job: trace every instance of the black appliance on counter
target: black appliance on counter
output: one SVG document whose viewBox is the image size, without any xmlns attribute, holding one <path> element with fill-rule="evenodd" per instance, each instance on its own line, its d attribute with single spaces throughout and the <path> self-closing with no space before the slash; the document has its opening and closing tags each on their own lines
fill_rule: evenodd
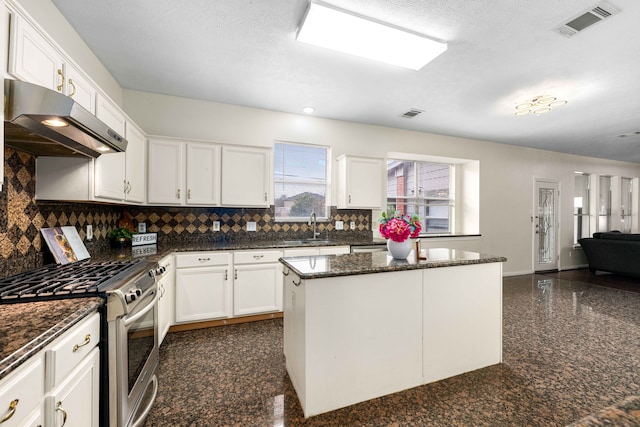
<svg viewBox="0 0 640 427">
<path fill-rule="evenodd" d="M 48 265 L 16 275 L 0 279 L 0 304 L 6 304 L 88 297 L 105 297 L 106 305 L 101 314 L 101 357 L 100 424 L 105 427 L 137 427 L 142 425 L 155 399 L 158 384 L 155 373 L 158 363 L 158 349 L 159 345 L 156 273 L 159 264 L 143 259 L 131 261 L 117 261 L 94 262 L 88 260 L 62 265 Z"/>
</svg>

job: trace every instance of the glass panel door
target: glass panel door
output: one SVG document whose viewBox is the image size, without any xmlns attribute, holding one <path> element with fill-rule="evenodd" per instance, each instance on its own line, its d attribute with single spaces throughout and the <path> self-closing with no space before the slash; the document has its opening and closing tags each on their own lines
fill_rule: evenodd
<svg viewBox="0 0 640 427">
<path fill-rule="evenodd" d="M 535 248 L 534 271 L 558 270 L 558 257 L 557 240 L 559 235 L 558 230 L 558 183 L 554 182 L 536 181 L 536 200 L 534 224 L 534 244 Z"/>
</svg>

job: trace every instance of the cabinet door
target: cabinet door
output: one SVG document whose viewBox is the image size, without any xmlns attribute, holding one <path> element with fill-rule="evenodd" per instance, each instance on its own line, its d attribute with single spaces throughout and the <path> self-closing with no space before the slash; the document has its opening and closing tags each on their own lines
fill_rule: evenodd
<svg viewBox="0 0 640 427">
<path fill-rule="evenodd" d="M 150 139 L 148 142 L 148 172 L 147 176 L 148 188 L 147 198 L 149 203 L 177 204 L 181 204 L 183 199 L 182 183 L 183 171 L 183 150 L 184 144 L 180 142 L 163 140 L 158 140 Z"/>
<path fill-rule="evenodd" d="M 125 178 L 125 153 L 110 153 L 99 156 L 95 161 L 95 196 L 100 197 L 119 200 L 123 200 L 125 196 L 126 181 Z M 121 136 L 125 136 L 125 118 L 118 108 L 103 96 L 97 96 L 96 117 Z"/>
<path fill-rule="evenodd" d="M 186 154 L 187 158 L 186 167 L 187 190 L 186 201 L 187 204 L 211 205 L 215 206 L 219 205 L 220 173 L 220 147 L 212 144 L 198 144 L 188 143 L 186 146 Z"/>
<path fill-rule="evenodd" d="M 339 208 L 351 208 L 384 209 L 386 194 L 386 188 L 385 163 L 384 159 L 351 156 L 347 156 L 339 160 L 340 164 L 340 179 L 345 181 L 339 184 Z"/>
<path fill-rule="evenodd" d="M 62 92 L 64 86 L 63 73 L 63 59 L 60 53 L 34 28 L 28 22 L 14 13 L 11 27 L 10 46 L 9 72 L 19 79 Z"/>
<path fill-rule="evenodd" d="M 96 105 L 96 117 L 103 122 L 119 135 L 124 136 L 125 134 L 126 119 L 120 108 L 116 106 L 104 96 L 98 95 Z"/>
<path fill-rule="evenodd" d="M 234 308 L 233 312 L 234 316 L 238 316 L 254 314 L 277 311 L 282 311 L 282 275 L 278 264 L 266 264 L 246 265 L 236 266 L 234 272 Z"/>
<path fill-rule="evenodd" d="M 90 112 L 95 115 L 96 111 L 96 105 L 97 89 L 89 80 L 86 76 L 74 67 L 69 64 L 65 64 L 65 73 L 66 81 L 63 93 L 72 98 L 79 104 Z"/>
<path fill-rule="evenodd" d="M 176 301 L 175 314 L 176 322 L 191 322 L 231 317 L 231 281 L 229 276 L 228 267 L 212 267 L 181 269 L 176 269 Z"/>
<path fill-rule="evenodd" d="M 39 355 L 34 357 L 27 362 L 16 371 L 12 373 L 0 383 L 0 417 L 7 415 L 13 411 L 13 415 L 1 424 L 3 427 L 7 426 L 12 427 L 17 426 L 32 425 L 27 420 L 32 417 L 34 411 L 39 413 L 44 395 L 44 381 L 45 371 L 42 359 Z"/>
<path fill-rule="evenodd" d="M 10 28 L 10 12 L 6 6 L 6 4 L 0 7 L 0 28 L 5 29 L 0 32 L 0 69 L 4 75 L 9 68 L 7 62 L 8 54 L 9 33 L 6 29 Z M 4 126 L 0 128 L 0 152 L 4 153 Z M 2 167 L 2 173 L 0 173 L 0 191 L 2 190 L 4 178 L 4 167 Z M 4 107 L 0 114 L 4 122 Z"/>
<path fill-rule="evenodd" d="M 161 345 L 170 327 L 174 321 L 173 316 L 175 305 L 175 267 L 173 255 L 169 255 L 159 262 L 160 266 L 166 269 L 158 282 L 158 287 L 160 295 L 158 305 L 159 341 Z"/>
<path fill-rule="evenodd" d="M 238 147 L 224 146 L 222 152 L 221 201 L 223 205 L 241 207 L 248 206 L 267 207 L 271 204 L 270 197 L 271 180 L 270 173 L 270 150 L 254 147 Z"/>
<path fill-rule="evenodd" d="M 95 159 L 95 184 L 94 193 L 96 197 L 106 198 L 118 200 L 124 200 L 126 186 L 125 173 L 125 153 L 111 153 L 103 154 Z"/>
<path fill-rule="evenodd" d="M 128 143 L 125 155 L 125 175 L 126 179 L 125 188 L 125 197 L 127 201 L 142 203 L 144 202 L 146 177 L 145 145 L 146 143 L 144 133 L 131 122 L 127 122 L 125 132 Z"/>
<path fill-rule="evenodd" d="M 51 392 L 45 399 L 46 411 L 46 425 L 53 426 L 78 427 L 99 427 L 99 351 L 96 347 L 63 382 L 60 386 Z M 62 422 L 66 417 L 66 423 Z"/>
</svg>

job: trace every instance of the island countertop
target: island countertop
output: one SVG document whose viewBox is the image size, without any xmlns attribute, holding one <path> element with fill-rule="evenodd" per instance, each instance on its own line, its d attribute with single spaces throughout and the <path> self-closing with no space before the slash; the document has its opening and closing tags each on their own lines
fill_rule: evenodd
<svg viewBox="0 0 640 427">
<path fill-rule="evenodd" d="M 395 260 L 386 252 L 358 253 L 339 255 L 293 257 L 281 258 L 280 262 L 303 279 L 308 279 L 355 275 L 443 267 L 502 262 L 508 261 L 505 257 L 445 248 L 434 248 L 421 251 L 421 255 L 426 255 L 426 260 L 416 260 L 415 254 L 413 250 L 407 260 Z"/>
</svg>

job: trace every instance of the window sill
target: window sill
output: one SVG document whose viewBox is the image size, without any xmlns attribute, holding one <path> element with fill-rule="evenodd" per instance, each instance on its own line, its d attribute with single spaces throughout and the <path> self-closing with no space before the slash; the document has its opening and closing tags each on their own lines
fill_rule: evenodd
<svg viewBox="0 0 640 427">
<path fill-rule="evenodd" d="M 438 239 L 447 240 L 451 239 L 468 240 L 476 240 L 480 238 L 482 234 L 426 234 L 418 236 L 421 239 Z"/>
</svg>

